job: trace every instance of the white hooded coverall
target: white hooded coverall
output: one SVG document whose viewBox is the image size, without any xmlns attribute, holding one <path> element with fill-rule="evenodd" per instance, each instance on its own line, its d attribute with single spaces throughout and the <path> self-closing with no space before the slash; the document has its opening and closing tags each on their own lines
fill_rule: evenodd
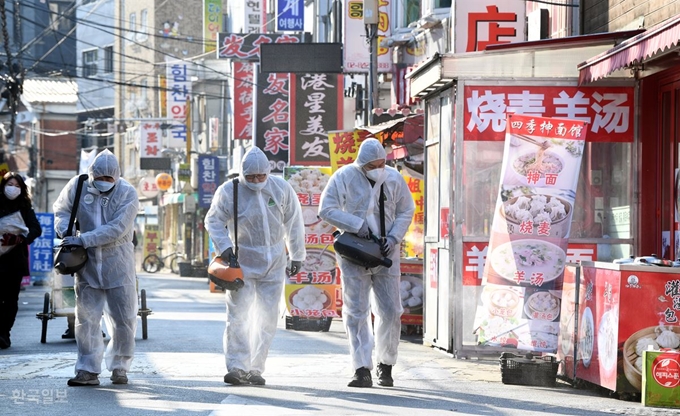
<svg viewBox="0 0 680 416">
<path fill-rule="evenodd" d="M 76 309 L 75 334 L 78 350 L 78 355 L 75 367 L 76 373 L 80 370 L 100 374 L 102 358 L 106 360 L 106 366 L 111 372 L 115 369 L 129 370 L 134 355 L 138 305 L 136 282 L 136 273 L 134 260 L 134 248 L 132 243 L 134 223 L 139 207 L 139 203 L 136 189 L 120 176 L 120 169 L 116 156 L 107 149 L 96 156 L 89 168 L 87 181 L 83 183 L 76 219 L 79 225 L 80 236 L 89 258 L 86 264 L 75 276 Z M 55 230 L 58 236 L 65 238 L 74 201 L 78 175 L 68 182 L 53 205 L 55 216 Z M 102 193 L 93 186 L 94 177 L 109 176 L 115 178 L 115 186 L 107 193 Z M 111 337 L 105 352 L 101 328 L 102 312 L 107 323 Z"/>
<path fill-rule="evenodd" d="M 264 373 L 267 355 L 276 330 L 280 303 L 286 274 L 285 269 L 287 264 L 286 247 L 291 261 L 303 261 L 305 257 L 305 233 L 301 207 L 297 196 L 291 185 L 282 178 L 269 175 L 270 165 L 266 156 L 259 148 L 253 147 L 245 155 L 242 162 L 242 170 L 239 178 L 237 212 L 234 212 L 233 181 L 227 181 L 217 189 L 205 219 L 205 225 L 219 254 L 234 246 L 234 216 L 238 215 L 238 259 L 244 275 L 244 287 L 236 291 L 226 291 L 227 320 L 223 339 L 227 371 L 238 369 L 258 374 Z M 245 175 L 268 174 L 263 190 L 251 190 L 246 182 Z"/>
<path fill-rule="evenodd" d="M 372 355 L 374 339 L 370 317 L 371 305 L 375 320 L 376 362 L 388 365 L 396 365 L 401 328 L 401 315 L 403 311 L 399 289 L 400 281 L 400 244 L 412 220 L 415 208 L 411 193 L 404 179 L 396 169 L 386 165 L 383 174 L 372 187 L 362 168 L 367 163 L 386 158 L 386 153 L 380 141 L 368 138 L 361 144 L 356 161 L 337 170 L 330 179 L 321 196 L 319 215 L 323 220 L 343 231 L 357 233 L 366 219 L 373 234 L 380 236 L 379 196 L 381 183 L 384 189 L 385 235 L 391 237 L 396 243 L 389 257 L 394 262 L 390 268 L 380 266 L 369 269 L 354 264 L 336 255 L 342 275 L 343 311 L 343 321 L 348 337 L 353 369 L 364 367 L 373 369 Z"/>
</svg>

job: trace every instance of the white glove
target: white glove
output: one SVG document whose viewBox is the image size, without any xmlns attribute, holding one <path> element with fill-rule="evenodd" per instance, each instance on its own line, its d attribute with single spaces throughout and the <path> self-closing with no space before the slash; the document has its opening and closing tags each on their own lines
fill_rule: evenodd
<svg viewBox="0 0 680 416">
<path fill-rule="evenodd" d="M 397 244 L 394 238 L 390 236 L 388 236 L 385 240 L 381 248 L 381 251 L 383 255 L 387 257 L 391 255 L 394 249 L 397 245 Z"/>
<path fill-rule="evenodd" d="M 368 225 L 366 221 L 364 221 L 361 227 L 357 233 L 357 236 L 361 238 L 365 238 L 368 239 L 370 231 Z"/>
<path fill-rule="evenodd" d="M 70 236 L 66 236 L 62 241 L 62 245 L 66 245 L 83 246 L 83 242 L 81 238 L 82 237 Z"/>
</svg>

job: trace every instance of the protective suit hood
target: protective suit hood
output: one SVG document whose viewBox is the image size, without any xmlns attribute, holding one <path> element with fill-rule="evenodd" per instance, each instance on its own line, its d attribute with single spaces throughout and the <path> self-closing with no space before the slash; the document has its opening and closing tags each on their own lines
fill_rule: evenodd
<svg viewBox="0 0 680 416">
<path fill-rule="evenodd" d="M 387 155 L 385 150 L 381 142 L 374 138 L 370 138 L 363 141 L 360 146 L 358 153 L 357 158 L 354 163 L 360 168 L 369 163 L 376 160 L 381 159 L 385 160 Z"/>
<path fill-rule="evenodd" d="M 95 178 L 103 176 L 111 176 L 117 183 L 119 180 L 121 175 L 118 161 L 115 155 L 107 149 L 97 155 L 88 169 L 88 178 L 91 184 Z"/>
<path fill-rule="evenodd" d="M 243 158 L 241 166 L 242 166 L 240 177 L 241 182 L 245 182 L 245 175 L 262 174 L 270 174 L 270 166 L 269 161 L 263 151 L 259 148 L 254 146 L 247 151 Z"/>
</svg>

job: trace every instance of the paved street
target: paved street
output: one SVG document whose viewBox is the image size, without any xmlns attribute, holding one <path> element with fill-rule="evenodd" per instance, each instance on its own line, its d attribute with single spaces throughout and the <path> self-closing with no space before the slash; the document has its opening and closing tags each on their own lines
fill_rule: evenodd
<svg viewBox="0 0 680 416">
<path fill-rule="evenodd" d="M 340 321 L 334 322 L 329 332 L 321 333 L 286 330 L 282 319 L 267 362 L 266 386 L 227 386 L 222 380 L 225 370 L 222 348 L 224 321 L 224 295 L 209 293 L 207 279 L 161 275 L 140 274 L 139 287 L 147 291 L 148 307 L 153 310 L 148 322 L 148 339 L 144 341 L 138 324 L 137 352 L 130 375 L 130 385 L 111 385 L 107 369 L 100 375 L 100 387 L 67 387 L 66 382 L 72 375 L 76 356 L 74 340 L 62 340 L 60 336 L 66 328 L 66 317 L 57 317 L 49 321 L 47 343 L 40 344 L 40 322 L 34 315 L 42 310 L 43 296 L 49 287 L 30 287 L 21 293 L 19 317 L 12 333 L 12 348 L 0 351 L 0 415 L 152 415 L 156 414 L 191 415 L 293 415 L 308 414 L 353 415 L 382 414 L 386 415 L 443 414 L 488 415 L 596 415 L 615 414 L 638 415 L 680 415 L 680 411 L 643 407 L 640 403 L 617 400 L 592 390 L 575 389 L 561 381 L 556 388 L 545 388 L 503 385 L 500 381 L 500 371 L 497 361 L 486 362 L 455 360 L 438 350 L 423 346 L 417 337 L 403 337 L 400 349 L 400 361 L 394 370 L 395 388 L 352 389 L 346 386 L 352 374 L 344 331 Z"/>
</svg>

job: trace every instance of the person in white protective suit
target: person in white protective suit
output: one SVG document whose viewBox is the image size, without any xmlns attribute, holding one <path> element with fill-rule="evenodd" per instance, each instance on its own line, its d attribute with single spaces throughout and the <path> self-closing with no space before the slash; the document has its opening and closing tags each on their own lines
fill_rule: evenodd
<svg viewBox="0 0 680 416">
<path fill-rule="evenodd" d="M 291 260 L 290 275 L 297 274 L 306 255 L 304 223 L 300 203 L 292 186 L 282 178 L 270 175 L 270 164 L 264 153 L 258 147 L 252 147 L 244 156 L 238 180 L 237 208 L 234 213 L 233 181 L 224 182 L 217 190 L 205 219 L 205 226 L 221 258 L 226 261 L 236 254 L 243 273 L 244 286 L 240 290 L 226 290 L 227 318 L 223 341 L 227 371 L 223 382 L 234 385 L 245 384 L 264 385 L 266 380 L 262 377 L 269 349 L 276 331 L 280 303 L 286 275 L 287 256 L 286 247 Z M 234 234 L 234 217 L 237 217 L 237 235 Z M 238 253 L 234 252 L 234 240 L 236 236 Z"/>
<path fill-rule="evenodd" d="M 129 260 L 134 258 L 133 235 L 134 223 L 139 207 L 139 203 L 136 189 L 121 177 L 118 161 L 111 151 L 105 150 L 96 156 L 89 168 L 88 178 L 83 184 L 76 216 L 79 231 L 77 235 L 67 236 L 68 225 L 75 197 L 78 176 L 72 178 L 62 190 L 53 207 L 55 215 L 55 230 L 58 236 L 63 238 L 63 244 L 84 246 L 87 250 L 88 261 L 75 275 L 76 308 L 75 333 L 78 352 L 75 367 L 76 376 L 68 381 L 69 386 L 98 385 L 102 359 L 105 359 L 107 369 L 112 372 L 111 379 L 114 384 L 128 384 L 127 374 L 134 356 L 138 306 L 135 263 Z M 111 337 L 105 349 L 101 328 L 102 312 L 109 329 Z"/>
<path fill-rule="evenodd" d="M 378 266 L 370 269 L 351 263 L 337 255 L 342 277 L 343 311 L 343 321 L 348 337 L 350 352 L 355 373 L 348 387 L 372 387 L 372 379 L 374 336 L 371 323 L 371 306 L 375 319 L 375 338 L 378 384 L 384 386 L 393 386 L 392 367 L 396 364 L 398 344 L 400 340 L 402 307 L 400 293 L 400 244 L 412 220 L 415 208 L 413 198 L 405 181 L 397 170 L 385 165 L 386 153 L 379 140 L 367 139 L 361 143 L 356 161 L 337 170 L 330 179 L 321 196 L 319 215 L 322 219 L 344 232 L 354 233 L 363 238 L 368 238 L 371 233 L 376 236 L 381 235 L 379 201 L 381 184 L 384 190 L 385 238 L 382 248 L 383 254 L 389 257 L 393 262 L 391 267 Z"/>
</svg>

